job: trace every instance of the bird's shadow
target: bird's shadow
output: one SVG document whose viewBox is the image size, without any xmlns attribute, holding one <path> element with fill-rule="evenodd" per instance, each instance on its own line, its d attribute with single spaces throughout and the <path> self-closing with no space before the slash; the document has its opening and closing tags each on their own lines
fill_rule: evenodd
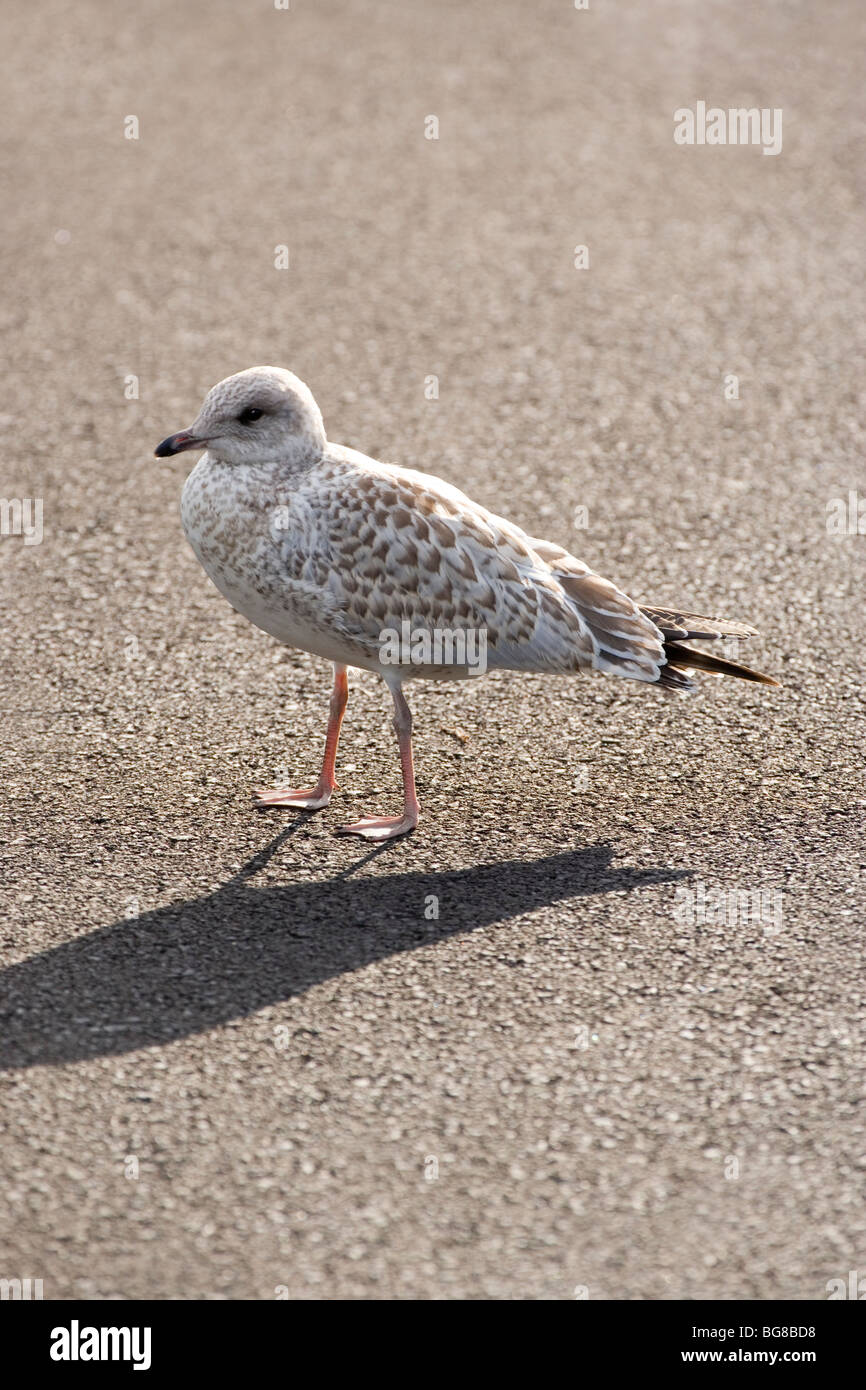
<svg viewBox="0 0 866 1390">
<path fill-rule="evenodd" d="M 213 893 L 118 921 L 0 971 L 0 1068 L 14 1068 L 119 1054 L 193 1035 L 296 995 L 320 983 L 389 956 L 507 920 L 540 907 L 592 895 L 616 893 L 685 877 L 684 871 L 661 867 L 648 870 L 611 867 L 612 849 L 600 843 L 539 859 L 507 861 L 447 872 L 403 872 L 372 876 L 358 872 L 391 845 L 376 848 L 347 870 L 324 882 L 257 886 L 252 879 L 302 822 L 295 822 Z"/>
</svg>

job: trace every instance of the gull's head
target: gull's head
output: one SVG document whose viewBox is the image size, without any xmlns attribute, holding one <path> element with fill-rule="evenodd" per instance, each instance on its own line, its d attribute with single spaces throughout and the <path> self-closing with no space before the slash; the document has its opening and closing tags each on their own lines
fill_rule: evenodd
<svg viewBox="0 0 866 1390">
<path fill-rule="evenodd" d="M 322 452 L 326 442 L 321 413 L 309 389 L 301 380 L 285 369 L 263 366 L 248 369 L 221 381 L 208 392 L 197 417 L 189 429 L 170 436 L 159 444 L 155 451 L 156 456 L 164 457 L 188 450 L 203 449 L 229 464 L 280 462 Z"/>
</svg>

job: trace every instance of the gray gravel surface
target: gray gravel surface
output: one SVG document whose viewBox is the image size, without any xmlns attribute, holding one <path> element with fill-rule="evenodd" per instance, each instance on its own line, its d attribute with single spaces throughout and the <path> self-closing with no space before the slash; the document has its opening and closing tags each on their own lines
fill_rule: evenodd
<svg viewBox="0 0 866 1390">
<path fill-rule="evenodd" d="M 863 7 L 854 1 L 754 5 L 506 3 L 226 3 L 55 4 L 4 14 L 6 116 L 0 137 L 8 229 L 2 319 L 12 350 L 3 378 L 3 496 L 44 499 L 43 543 L 2 538 L 2 872 L 0 1277 L 43 1277 L 46 1298 L 484 1298 L 824 1298 L 827 1279 L 866 1270 L 863 965 L 864 535 L 828 535 L 827 504 L 866 486 L 863 471 Z M 188 459 L 154 460 L 156 441 L 190 422 L 207 387 L 258 361 L 290 366 L 313 387 L 333 439 L 455 481 L 484 503 L 574 550 L 642 599 L 753 621 L 763 634 L 746 655 L 785 682 L 782 690 L 707 679 L 688 701 L 615 680 L 498 676 L 460 688 L 410 687 L 424 820 L 415 836 L 376 850 L 332 833 L 346 818 L 397 808 L 400 782 L 385 689 L 353 674 L 337 798 L 319 817 L 252 810 L 250 786 L 282 777 L 303 785 L 318 768 L 331 674 L 322 662 L 281 649 L 224 605 L 181 536 L 177 501 Z M 697 102 L 784 109 L 784 151 L 675 146 L 673 110 Z M 723 910 L 691 921 L 685 905 L 720 890 Z"/>
</svg>

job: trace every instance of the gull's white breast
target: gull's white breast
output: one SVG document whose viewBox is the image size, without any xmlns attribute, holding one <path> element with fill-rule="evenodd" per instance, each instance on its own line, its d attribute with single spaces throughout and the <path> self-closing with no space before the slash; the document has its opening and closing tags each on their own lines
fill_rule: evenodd
<svg viewBox="0 0 866 1390">
<path fill-rule="evenodd" d="M 181 517 L 185 534 L 207 575 L 236 611 L 283 643 L 333 661 L 380 671 L 376 658 L 340 629 L 342 625 L 338 606 L 325 581 L 323 554 L 327 540 L 325 521 L 310 505 L 304 490 L 290 477 L 282 479 L 273 467 L 228 464 L 205 452 L 187 479 L 181 496 Z"/>
</svg>

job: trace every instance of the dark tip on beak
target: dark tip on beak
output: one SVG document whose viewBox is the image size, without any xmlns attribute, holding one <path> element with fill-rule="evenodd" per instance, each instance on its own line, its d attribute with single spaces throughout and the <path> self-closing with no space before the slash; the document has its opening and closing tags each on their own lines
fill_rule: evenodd
<svg viewBox="0 0 866 1390">
<path fill-rule="evenodd" d="M 186 450 L 204 447 L 207 441 L 200 439 L 186 431 L 182 431 L 164 439 L 154 451 L 155 456 L 161 458 L 171 456 Z"/>
</svg>

